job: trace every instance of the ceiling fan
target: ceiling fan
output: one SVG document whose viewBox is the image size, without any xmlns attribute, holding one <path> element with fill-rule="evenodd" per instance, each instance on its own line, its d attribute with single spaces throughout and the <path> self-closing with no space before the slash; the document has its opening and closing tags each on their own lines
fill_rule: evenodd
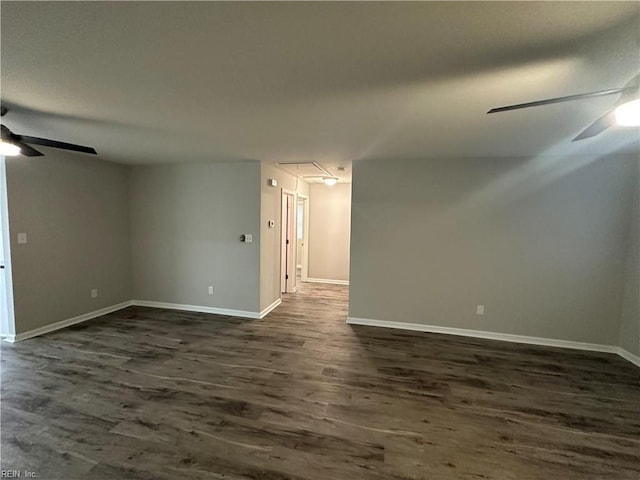
<svg viewBox="0 0 640 480">
<path fill-rule="evenodd" d="M 571 141 L 573 142 L 596 136 L 608 128 L 613 125 L 628 126 L 640 126 L 640 99 L 638 93 L 640 75 L 636 75 L 624 87 L 547 99 L 493 108 L 486 113 L 489 114 L 521 109 L 571 101 L 613 95 L 620 95 L 620 99 L 616 104 L 616 108 L 607 112 L 586 128 L 577 136 Z"/>
<path fill-rule="evenodd" d="M 24 135 L 19 135 L 12 132 L 8 127 L 0 124 L 1 135 L 0 148 L 0 155 L 13 156 L 21 154 L 28 157 L 43 156 L 44 154 L 27 144 L 32 144 L 85 153 L 94 154 L 98 154 L 94 148 L 65 142 Z M 0 106 L 0 116 L 4 116 L 9 111 L 5 106 Z"/>
</svg>

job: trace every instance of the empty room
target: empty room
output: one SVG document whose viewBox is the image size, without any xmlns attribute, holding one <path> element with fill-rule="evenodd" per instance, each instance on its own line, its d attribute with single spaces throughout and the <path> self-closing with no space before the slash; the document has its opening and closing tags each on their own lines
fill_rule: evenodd
<svg viewBox="0 0 640 480">
<path fill-rule="evenodd" d="M 0 477 L 5 478 L 69 479 L 388 480 L 639 480 L 640 474 L 640 8 L 639 2 L 0 2 L 0 336 Z"/>
</svg>

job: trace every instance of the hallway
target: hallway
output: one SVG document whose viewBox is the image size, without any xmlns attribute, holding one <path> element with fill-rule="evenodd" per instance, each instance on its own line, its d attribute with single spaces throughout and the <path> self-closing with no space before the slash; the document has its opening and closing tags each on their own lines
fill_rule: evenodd
<svg viewBox="0 0 640 480">
<path fill-rule="evenodd" d="M 640 382 L 637 368 L 616 356 L 448 336 L 346 325 L 348 287 L 305 283 L 298 294 L 285 295 L 282 305 L 262 321 L 195 313 L 135 307 L 21 343 L 2 345 L 2 468 L 35 471 L 40 479 L 312 479 L 316 480 L 455 479 L 537 480 L 541 478 L 562 478 L 566 480 L 637 479 L 640 471 Z"/>
</svg>

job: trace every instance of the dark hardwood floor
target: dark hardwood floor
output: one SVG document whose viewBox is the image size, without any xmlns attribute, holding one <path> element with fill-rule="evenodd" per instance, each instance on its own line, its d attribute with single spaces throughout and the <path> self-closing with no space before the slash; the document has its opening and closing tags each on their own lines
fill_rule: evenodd
<svg viewBox="0 0 640 480">
<path fill-rule="evenodd" d="M 300 293 L 286 296 L 283 305 L 262 321 L 148 308 L 131 308 L 67 329 L 12 345 L 2 344 L 1 439 L 2 469 L 36 472 L 39 480 L 60 479 L 315 479 L 356 480 L 363 479 L 638 480 L 640 476 L 640 369 L 616 356 L 448 336 L 346 325 L 347 287 L 305 284 Z"/>
</svg>

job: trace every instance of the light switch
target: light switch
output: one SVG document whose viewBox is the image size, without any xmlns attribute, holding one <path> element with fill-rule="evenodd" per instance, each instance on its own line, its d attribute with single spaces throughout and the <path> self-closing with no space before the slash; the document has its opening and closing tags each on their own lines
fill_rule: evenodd
<svg viewBox="0 0 640 480">
<path fill-rule="evenodd" d="M 26 244 L 27 242 L 27 234 L 25 233 L 18 233 L 17 236 L 18 244 Z"/>
<path fill-rule="evenodd" d="M 272 220 L 269 220 L 268 223 L 268 228 L 274 228 L 275 224 L 276 223 Z"/>
</svg>

